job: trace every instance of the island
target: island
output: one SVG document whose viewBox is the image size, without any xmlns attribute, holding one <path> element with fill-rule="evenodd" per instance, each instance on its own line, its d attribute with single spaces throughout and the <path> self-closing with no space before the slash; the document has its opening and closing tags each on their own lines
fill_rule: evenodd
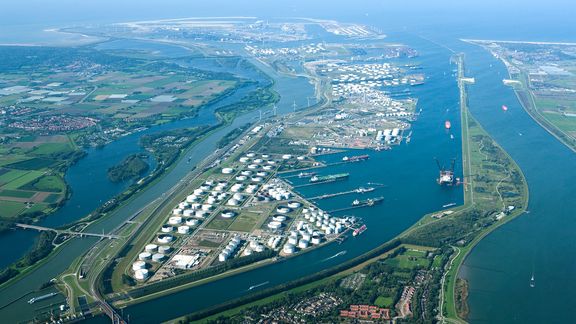
<svg viewBox="0 0 576 324">
<path fill-rule="evenodd" d="M 120 164 L 113 167 L 109 168 L 107 173 L 109 178 L 112 182 L 119 182 L 134 178 L 139 176 L 146 172 L 149 168 L 147 161 L 146 163 L 147 156 L 139 154 L 133 154 L 124 159 Z"/>
</svg>

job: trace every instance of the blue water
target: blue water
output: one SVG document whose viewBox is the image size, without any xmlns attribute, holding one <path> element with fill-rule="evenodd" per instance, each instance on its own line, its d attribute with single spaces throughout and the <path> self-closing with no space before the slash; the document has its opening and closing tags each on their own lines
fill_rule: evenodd
<svg viewBox="0 0 576 324">
<path fill-rule="evenodd" d="M 305 16 L 366 22 L 383 28 L 391 36 L 389 40 L 403 41 L 416 46 L 428 69 L 438 69 L 436 80 L 440 79 L 439 73 L 447 68 L 448 51 L 417 38 L 419 34 L 467 54 L 468 74 L 477 78 L 477 85 L 471 87 L 469 95 L 472 113 L 520 165 L 527 178 L 531 194 L 530 213 L 522 216 L 491 234 L 476 247 L 467 260 L 461 274 L 470 280 L 471 288 L 470 302 L 472 322 L 500 322 L 507 323 L 550 322 L 567 323 L 576 321 L 571 311 L 575 307 L 573 274 L 576 264 L 573 256 L 574 200 L 574 155 L 541 129 L 523 112 L 511 90 L 502 86 L 501 79 L 505 72 L 502 66 L 481 49 L 460 43 L 457 38 L 507 39 L 553 41 L 574 41 L 576 33 L 573 18 L 574 4 L 568 0 L 532 1 L 501 1 L 489 0 L 473 4 L 445 0 L 429 1 L 416 0 L 408 4 L 360 0 L 352 2 L 305 2 L 301 0 L 272 2 L 250 1 L 238 5 L 215 1 L 183 5 L 170 0 L 159 8 L 148 2 L 137 2 L 138 10 L 133 10 L 136 2 L 126 1 L 112 5 L 110 0 L 88 1 L 82 6 L 70 6 L 71 0 L 60 0 L 47 6 L 27 6 L 27 1 L 7 2 L 0 13 L 0 22 L 13 28 L 0 28 L 0 42 L 27 41 L 22 37 L 37 38 L 28 23 L 59 24 L 92 21 L 115 21 L 209 15 L 217 15 Z M 447 140 L 446 135 L 437 132 L 435 127 L 447 117 L 453 120 L 455 136 L 458 128 L 456 115 L 444 116 L 445 108 L 451 108 L 453 101 L 443 98 L 445 90 L 454 88 L 453 80 L 419 89 L 420 104 L 425 108 L 422 116 L 415 126 L 411 145 L 371 157 L 371 178 L 390 185 L 381 191 L 387 199 L 373 214 L 363 216 L 370 226 L 359 240 L 345 242 L 347 253 L 319 264 L 314 263 L 340 252 L 341 246 L 330 246 L 286 262 L 174 295 L 158 303 L 150 302 L 126 310 L 142 321 L 156 321 L 192 311 L 242 294 L 249 286 L 262 282 L 262 276 L 272 277 L 272 283 L 331 265 L 371 247 L 418 219 L 421 212 L 437 209 L 442 203 L 454 200 L 452 192 L 423 193 L 422 188 L 428 188 L 425 181 L 437 171 L 424 162 L 446 151 L 458 157 L 459 147 Z M 90 243 L 77 240 L 68 247 L 66 253 L 80 254 Z M 66 263 L 70 258 L 57 256 L 59 260 L 42 269 L 47 274 L 58 273 L 57 262 Z M 348 183 L 337 184 L 342 187 L 364 181 L 363 176 L 355 170 Z M 394 197 L 410 194 L 413 199 L 407 207 L 395 202 Z M 503 116 L 491 110 L 504 104 L 509 107 L 509 115 Z M 528 279 L 534 270 L 537 288 L 528 289 Z M 420 156 L 417 146 L 434 144 Z M 285 110 L 291 108 L 292 100 L 283 98 Z M 406 155 L 410 164 L 396 162 Z M 39 275 L 30 278 L 37 283 L 44 281 Z M 20 15 L 24 8 L 27 13 L 26 18 Z M 407 171 L 406 165 L 413 166 L 411 172 Z"/>
</svg>

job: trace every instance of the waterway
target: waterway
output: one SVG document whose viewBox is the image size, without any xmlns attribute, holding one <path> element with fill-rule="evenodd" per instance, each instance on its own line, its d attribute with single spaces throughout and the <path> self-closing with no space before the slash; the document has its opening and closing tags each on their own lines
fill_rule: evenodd
<svg viewBox="0 0 576 324">
<path fill-rule="evenodd" d="M 395 40 L 407 43 L 418 48 L 421 54 L 417 59 L 427 77 L 427 84 L 412 88 L 413 95 L 419 99 L 418 109 L 422 109 L 422 114 L 413 127 L 412 141 L 408 145 L 403 144 L 390 151 L 375 152 L 371 151 L 355 151 L 354 154 L 368 153 L 371 157 L 368 161 L 334 166 L 321 170 L 322 174 L 345 172 L 351 173 L 349 179 L 345 181 L 300 188 L 299 192 L 308 197 L 328 193 L 348 190 L 374 182 L 387 185 L 364 197 L 385 196 L 384 203 L 371 208 L 359 209 L 343 213 L 361 217 L 369 228 L 359 237 L 347 239 L 343 244 L 334 244 L 261 268 L 129 307 L 123 310 L 135 322 L 157 322 L 198 310 L 319 271 L 359 255 L 389 240 L 418 220 L 424 214 L 440 209 L 442 205 L 452 202 L 462 203 L 462 191 L 458 188 L 449 189 L 438 187 L 435 182 L 438 171 L 433 157 L 461 160 L 461 148 L 457 86 L 454 76 L 446 72 L 456 68 L 449 63 L 450 51 L 419 38 L 403 35 Z M 352 195 L 339 198 L 318 201 L 318 205 L 325 210 L 332 210 L 348 206 L 356 196 Z M 453 121 L 453 140 L 443 127 L 446 119 Z M 325 162 L 338 162 L 346 153 L 325 156 Z M 262 282 L 269 282 L 265 285 L 257 286 Z M 461 168 L 457 166 L 459 174 Z"/>
<path fill-rule="evenodd" d="M 456 41 L 457 37 L 479 35 L 542 40 L 558 29 L 552 24 L 526 37 L 526 31 L 510 28 L 479 28 L 483 23 L 477 23 L 464 30 L 450 30 L 445 26 L 439 27 L 439 41 L 466 54 L 467 74 L 476 78 L 477 84 L 469 88 L 470 111 L 518 163 L 524 172 L 530 188 L 530 212 L 507 224 L 485 238 L 469 255 L 460 274 L 470 281 L 470 320 L 474 323 L 495 322 L 510 323 L 550 322 L 567 323 L 576 321 L 571 311 L 576 308 L 576 300 L 571 293 L 575 287 L 574 272 L 576 261 L 573 251 L 576 244 L 572 234 L 576 221 L 573 216 L 576 202 L 570 194 L 576 192 L 575 155 L 542 129 L 525 114 L 511 89 L 502 85 L 501 80 L 506 74 L 505 68 L 482 49 Z M 249 287 L 268 281 L 261 289 L 334 265 L 363 252 L 394 236 L 427 212 L 439 209 L 442 204 L 461 201 L 461 193 L 439 189 L 433 183 L 437 171 L 432 157 L 460 157 L 460 140 L 456 84 L 448 60 L 450 53 L 440 46 L 406 34 L 392 35 L 387 40 L 404 42 L 414 46 L 421 54 L 420 61 L 428 78 L 426 84 L 414 89 L 414 95 L 420 99 L 419 106 L 424 111 L 413 129 L 412 142 L 388 152 L 372 153 L 369 162 L 347 165 L 346 171 L 352 174 L 347 182 L 316 186 L 302 191 L 306 195 L 338 191 L 363 185 L 366 181 L 379 182 L 388 185 L 373 196 L 383 195 L 386 200 L 382 205 L 353 213 L 366 220 L 369 229 L 358 238 L 346 240 L 342 245 L 333 245 L 269 266 L 125 309 L 134 322 L 157 322 L 247 294 Z M 48 279 L 57 275 L 74 259 L 94 243 L 94 239 L 77 239 L 68 244 L 63 251 L 24 280 L 0 292 L 0 305 L 37 287 Z M 19 302 L 0 310 L 0 316 L 7 321 L 13 322 L 36 309 Z M 220 131 L 192 149 L 195 164 L 212 151 L 218 138 L 229 129 Z M 450 141 L 442 126 L 445 119 L 452 120 L 455 141 Z M 336 202 L 327 200 L 319 204 L 328 210 L 340 205 Z M 283 108 L 291 110 L 292 100 L 289 95 L 284 97 Z M 155 198 L 159 191 L 137 200 L 137 204 Z M 232 127 L 254 118 L 255 113 L 236 121 Z M 191 167 L 180 163 L 175 169 L 181 169 L 180 177 Z M 535 275 L 536 287 L 528 287 L 531 274 Z M 504 103 L 510 108 L 504 115 L 500 107 Z M 108 229 L 120 221 L 111 219 Z M 157 189 L 171 187 L 168 181 Z M 290 84 L 284 84 L 285 89 L 290 95 Z M 128 217 L 131 210 L 127 209 L 122 218 Z M 329 259 L 344 250 L 348 252 Z M 335 167 L 330 173 L 338 171 Z"/>
<path fill-rule="evenodd" d="M 503 85 L 502 81 L 508 74 L 504 65 L 483 49 L 477 46 L 460 43 L 458 49 L 466 52 L 467 75 L 476 78 L 476 84 L 469 87 L 468 95 L 470 111 L 490 134 L 512 156 L 524 173 L 530 190 L 529 212 L 506 224 L 483 239 L 467 258 L 459 274 L 470 281 L 469 305 L 471 310 L 469 319 L 471 323 L 576 323 L 576 298 L 572 297 L 576 286 L 574 278 L 576 263 L 576 254 L 572 253 L 576 247 L 574 237 L 576 202 L 573 195 L 576 190 L 576 155 L 537 124 L 523 109 L 511 88 Z M 505 113 L 499 108 L 504 103 L 510 109 Z M 530 279 L 533 274 L 535 279 L 535 287 L 530 287 Z"/>
<path fill-rule="evenodd" d="M 229 64 L 224 60 L 202 60 L 188 59 L 180 57 L 181 49 L 176 50 L 167 45 L 152 43 L 148 47 L 160 56 L 165 51 L 167 57 L 175 59 L 182 65 L 214 71 L 222 70 L 242 78 L 253 80 L 259 83 L 242 87 L 230 95 L 212 104 L 204 106 L 194 118 L 183 119 L 174 122 L 152 127 L 146 130 L 123 137 L 99 149 L 89 149 L 87 155 L 68 170 L 66 174 L 66 179 L 72 189 L 73 194 L 64 207 L 40 223 L 45 226 L 59 226 L 81 218 L 109 199 L 123 190 L 130 183 L 114 184 L 106 179 L 106 170 L 130 154 L 143 151 L 138 144 L 139 138 L 143 135 L 166 130 L 190 127 L 198 125 L 212 125 L 218 123 L 213 111 L 219 108 L 236 102 L 258 86 L 263 86 L 272 81 L 248 64 Z M 114 213 L 113 217 L 108 217 L 88 227 L 85 231 L 98 233 L 110 231 L 150 202 L 159 197 L 180 181 L 192 168 L 215 150 L 218 140 L 232 130 L 247 123 L 257 121 L 260 112 L 255 111 L 240 116 L 229 125 L 218 130 L 187 151 L 184 156 L 174 167 L 149 189 L 139 195 Z M 28 275 L 25 279 L 0 291 L 0 307 L 29 294 L 41 285 L 65 270 L 72 261 L 86 251 L 95 243 L 96 239 L 84 238 L 71 240 L 48 262 Z M 2 250 L 2 262 L 8 264 L 24 253 L 31 246 L 37 232 L 20 230 L 3 234 L 0 238 L 0 243 L 14 248 Z M 9 306 L 0 309 L 0 314 L 11 321 L 31 319 L 37 311 L 51 302 L 43 301 L 29 305 L 23 297 Z M 278 88 L 294 87 L 301 96 L 297 100 L 298 105 L 304 105 L 308 96 L 313 96 L 313 90 L 305 78 L 276 77 L 274 81 Z M 283 97 L 277 105 L 279 115 L 293 110 L 293 99 Z M 141 50 L 147 47 L 141 42 L 129 42 L 125 49 L 135 48 Z M 114 43 L 114 48 L 118 48 L 118 44 Z"/>
</svg>

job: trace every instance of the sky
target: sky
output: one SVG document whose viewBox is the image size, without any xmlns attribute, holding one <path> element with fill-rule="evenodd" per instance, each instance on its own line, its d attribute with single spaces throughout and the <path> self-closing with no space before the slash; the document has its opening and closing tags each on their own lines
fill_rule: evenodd
<svg viewBox="0 0 576 324">
<path fill-rule="evenodd" d="M 444 28 L 448 29 L 466 26 L 479 31 L 483 28 L 498 30 L 517 29 L 545 33 L 560 29 L 566 30 L 565 35 L 576 34 L 576 25 L 572 22 L 576 9 L 576 0 L 473 0 L 384 0 L 380 1 L 360 0 L 207 0 L 3 0 L 0 12 L 0 25 L 7 26 L 30 25 L 34 24 L 55 27 L 74 24 L 119 22 L 136 20 L 204 16 L 227 16 L 234 15 L 268 17 L 303 17 L 324 18 L 355 22 L 366 21 L 387 28 Z"/>
</svg>

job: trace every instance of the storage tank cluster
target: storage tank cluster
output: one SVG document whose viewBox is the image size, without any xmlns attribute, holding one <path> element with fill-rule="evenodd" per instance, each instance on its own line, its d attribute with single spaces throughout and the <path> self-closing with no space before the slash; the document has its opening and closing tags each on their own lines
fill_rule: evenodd
<svg viewBox="0 0 576 324">
<path fill-rule="evenodd" d="M 256 253 L 260 253 L 264 251 L 265 250 L 265 246 L 254 240 L 251 240 L 249 244 L 244 250 L 243 255 L 246 256 L 250 255 L 255 252 Z"/>
<path fill-rule="evenodd" d="M 132 270 L 134 271 L 134 278 L 138 280 L 146 280 L 149 276 L 149 272 L 147 268 L 146 270 L 147 264 L 145 261 L 139 260 L 134 262 L 132 266 Z"/>
<path fill-rule="evenodd" d="M 277 200 L 275 201 L 287 200 L 291 198 L 292 196 L 291 192 L 285 188 L 281 183 L 273 181 L 269 183 L 262 186 L 260 193 L 264 200 L 268 201 Z"/>
<path fill-rule="evenodd" d="M 231 239 L 225 248 L 220 253 L 218 258 L 220 262 L 223 262 L 230 258 L 234 253 L 237 249 L 241 241 L 239 237 L 235 236 L 235 237 Z"/>
<path fill-rule="evenodd" d="M 303 211 L 305 221 L 302 221 L 297 225 L 303 228 L 307 228 L 309 231 L 313 230 L 312 224 L 316 229 L 322 230 L 324 234 L 328 235 L 333 234 L 338 234 L 342 232 L 347 224 L 346 223 L 347 221 L 343 219 L 337 217 L 333 217 L 327 213 L 319 209 L 313 207 L 308 208 L 304 208 Z"/>
<path fill-rule="evenodd" d="M 278 246 L 282 238 L 281 236 L 272 236 L 268 239 L 267 244 L 271 249 L 276 249 Z"/>
</svg>

